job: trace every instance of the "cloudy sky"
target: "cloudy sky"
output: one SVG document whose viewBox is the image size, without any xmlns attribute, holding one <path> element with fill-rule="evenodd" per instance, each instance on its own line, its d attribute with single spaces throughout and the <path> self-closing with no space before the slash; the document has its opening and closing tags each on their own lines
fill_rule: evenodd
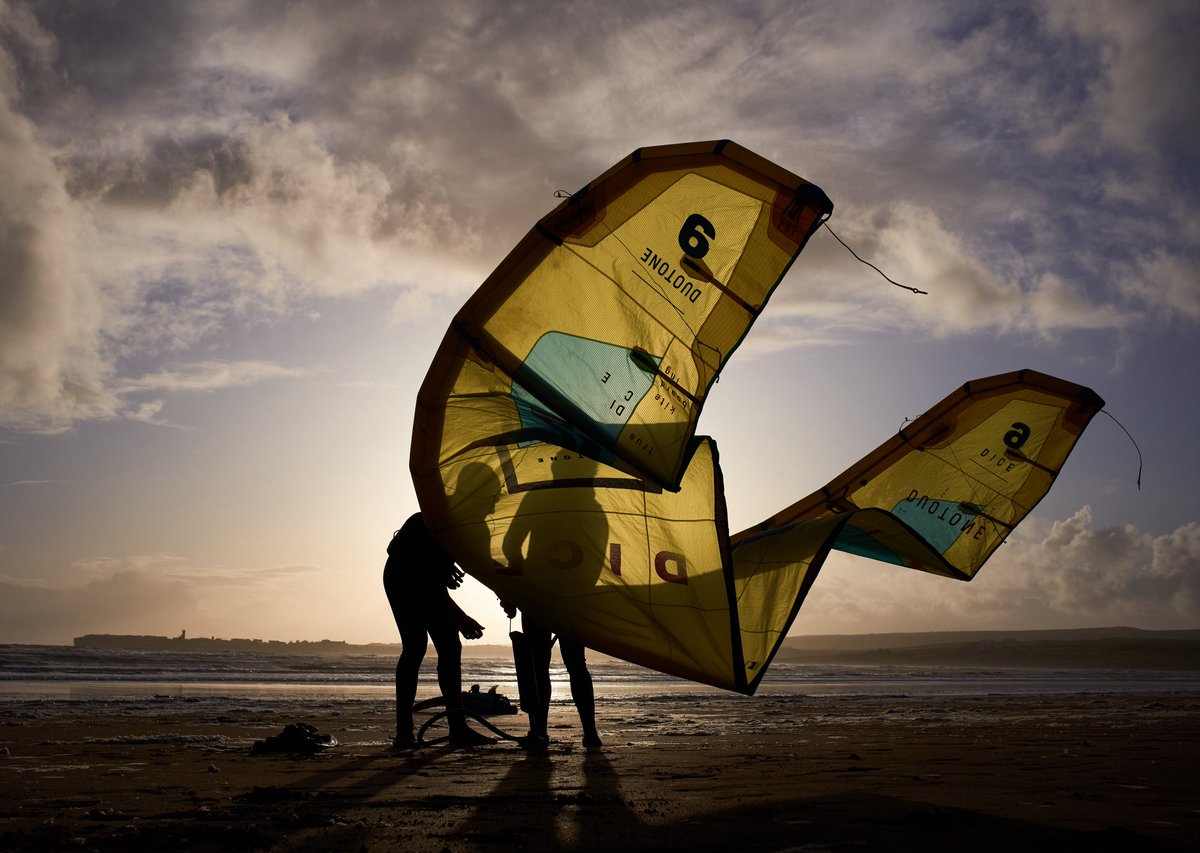
<svg viewBox="0 0 1200 853">
<path fill-rule="evenodd" d="M 711 395 L 700 428 L 720 443 L 733 530 L 750 525 L 817 488 L 964 381 L 1028 366 L 1093 387 L 1140 446 L 1144 464 L 1120 425 L 1099 415 L 1048 497 L 970 585 L 840 556 L 830 561 L 796 622 L 793 633 L 1093 626 L 1200 627 L 1200 394 L 1200 172 L 1197 168 L 1200 12 L 1193 0 L 1008 2 L 457 2 L 0 2 L 0 642 L 66 643 L 88 631 L 395 642 L 379 579 L 389 533 L 416 507 L 406 462 L 416 391 L 442 332 L 463 300 L 564 189 L 575 190 L 639 146 L 729 137 L 821 186 L 836 203 L 831 226 L 862 255 L 927 297 L 893 288 L 818 232 Z M 492 595 L 475 584 L 463 599 L 499 643 L 507 628 Z"/>
</svg>

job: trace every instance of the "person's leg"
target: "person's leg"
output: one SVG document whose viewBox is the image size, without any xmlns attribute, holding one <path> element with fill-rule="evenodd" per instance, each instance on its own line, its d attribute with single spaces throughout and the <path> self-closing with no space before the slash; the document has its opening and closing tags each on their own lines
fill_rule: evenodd
<svg viewBox="0 0 1200 853">
<path fill-rule="evenodd" d="M 429 631 L 438 657 L 437 664 L 438 683 L 447 709 L 462 708 L 461 685 L 461 651 L 462 647 L 457 631 L 446 625 L 431 626 Z"/>
<path fill-rule="evenodd" d="M 456 629 L 449 625 L 430 626 L 429 632 L 438 656 L 437 669 L 439 686 L 445 703 L 451 743 L 458 745 L 475 745 L 495 742 L 492 738 L 480 734 L 469 727 L 463 714 L 459 713 L 463 708 L 462 694 L 461 655 L 462 644 Z"/>
<path fill-rule="evenodd" d="M 415 742 L 412 709 L 416 695 L 419 670 L 428 646 L 428 637 L 422 613 L 408 611 L 403 594 L 398 585 L 399 574 L 396 560 L 389 558 L 384 573 L 384 586 L 402 643 L 402 652 L 397 663 L 395 675 L 396 703 L 396 745 L 404 745 Z"/>
<path fill-rule="evenodd" d="M 573 701 L 577 709 L 583 730 L 583 744 L 589 747 L 599 747 L 601 743 L 596 725 L 594 691 L 593 682 L 586 664 L 585 649 L 583 645 L 560 637 L 559 644 L 564 663 L 568 671 Z"/>
<path fill-rule="evenodd" d="M 549 672 L 551 653 L 551 635 L 548 629 L 531 621 L 522 614 L 522 631 L 525 635 L 528 643 L 533 664 L 537 697 L 530 715 L 530 736 L 548 740 L 548 714 L 551 696 L 551 682 Z"/>
<path fill-rule="evenodd" d="M 401 744 L 414 741 L 414 731 L 412 710 L 416 695 L 420 667 L 427 650 L 428 640 L 427 633 L 423 626 L 415 625 L 409 620 L 402 620 L 399 625 L 402 643 L 402 652 L 396 665 L 396 743 Z"/>
</svg>

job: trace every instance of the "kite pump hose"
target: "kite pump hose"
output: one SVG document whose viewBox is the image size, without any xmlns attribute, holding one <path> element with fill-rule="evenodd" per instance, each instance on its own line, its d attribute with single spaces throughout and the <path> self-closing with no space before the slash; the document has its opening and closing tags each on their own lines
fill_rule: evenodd
<svg viewBox="0 0 1200 853">
<path fill-rule="evenodd" d="M 523 739 L 504 731 L 492 723 L 484 716 L 475 712 L 461 708 L 443 710 L 434 715 L 422 724 L 417 733 L 417 745 L 422 746 L 431 746 L 448 740 L 450 735 L 445 735 L 425 741 L 425 733 L 433 725 L 442 719 L 456 714 L 473 719 L 502 739 L 520 743 Z"/>
<path fill-rule="evenodd" d="M 538 699 L 539 690 L 537 680 L 533 650 L 523 632 L 510 630 L 521 708 L 528 713 L 539 706 Z M 526 739 L 515 736 L 502 730 L 480 714 L 465 708 L 455 708 L 442 711 L 434 715 L 419 728 L 417 735 L 418 746 L 433 745 L 448 740 L 448 735 L 443 736 L 426 741 L 424 737 L 427 730 L 435 723 L 456 713 L 473 719 L 502 739 L 511 741 L 524 745 Z"/>
</svg>

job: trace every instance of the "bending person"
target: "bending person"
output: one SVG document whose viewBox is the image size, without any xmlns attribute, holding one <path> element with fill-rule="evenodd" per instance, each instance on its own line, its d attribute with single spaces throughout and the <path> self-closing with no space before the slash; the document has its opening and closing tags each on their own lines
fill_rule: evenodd
<svg viewBox="0 0 1200 853">
<path fill-rule="evenodd" d="M 429 532 L 420 513 L 415 513 L 394 535 L 388 547 L 388 556 L 383 575 L 384 588 L 399 631 L 403 649 L 396 668 L 396 735 L 392 746 L 401 748 L 415 745 L 412 709 L 416 693 L 419 670 L 431 638 L 436 649 L 438 682 L 446 706 L 452 746 L 470 746 L 494 743 L 493 739 L 468 727 L 462 708 L 461 643 L 459 633 L 468 639 L 479 639 L 483 633 L 482 626 L 462 611 L 450 596 L 449 590 L 459 587 L 463 576 L 450 557 Z"/>
</svg>

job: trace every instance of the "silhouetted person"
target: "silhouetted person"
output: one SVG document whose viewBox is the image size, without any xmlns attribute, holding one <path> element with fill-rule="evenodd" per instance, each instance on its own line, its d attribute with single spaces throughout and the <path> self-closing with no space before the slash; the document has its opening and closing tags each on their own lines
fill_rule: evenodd
<svg viewBox="0 0 1200 853">
<path fill-rule="evenodd" d="M 537 694 L 529 709 L 530 727 L 527 744 L 531 748 L 542 748 L 549 744 L 548 727 L 548 714 L 551 696 L 551 683 L 549 671 L 553 638 L 549 629 L 531 620 L 522 613 L 521 625 L 530 653 Z M 562 657 L 568 672 L 573 702 L 577 710 L 583 731 L 583 745 L 588 748 L 599 748 L 602 744 L 596 725 L 594 690 L 592 679 L 586 663 L 586 647 L 560 635 L 558 640 Z M 510 619 L 515 618 L 516 607 L 502 601 L 502 606 Z"/>
<path fill-rule="evenodd" d="M 608 525 L 603 511 L 596 499 L 593 485 L 598 465 L 592 460 L 575 452 L 563 451 L 551 460 L 552 480 L 556 485 L 530 491 L 523 499 L 504 536 L 502 547 L 510 570 L 517 569 L 528 578 L 562 594 L 581 595 L 594 588 L 601 571 L 608 541 Z M 522 613 L 522 630 L 531 653 L 537 696 L 530 718 L 530 746 L 536 748 L 548 742 L 547 720 L 551 691 L 549 668 L 553 641 L 550 630 Z M 560 651 L 569 675 L 573 699 L 584 731 L 584 745 L 593 748 L 602 745 L 596 729 L 593 683 L 585 661 L 585 646 L 559 635 Z M 511 619 L 515 614 L 515 606 L 501 602 Z"/>
<path fill-rule="evenodd" d="M 451 744 L 465 746 L 487 744 L 495 741 L 469 728 L 462 713 L 452 713 L 462 709 L 461 648 L 459 632 L 468 639 L 478 639 L 483 633 L 482 626 L 462 611 L 452 599 L 448 590 L 459 587 L 463 574 L 428 530 L 420 513 L 415 513 L 394 535 L 388 547 L 388 556 L 383 575 L 384 588 L 400 634 L 403 648 L 396 669 L 397 728 L 394 747 L 415 745 L 412 710 L 416 693 L 419 670 L 431 637 L 437 653 L 438 682 L 447 710 Z"/>
</svg>

